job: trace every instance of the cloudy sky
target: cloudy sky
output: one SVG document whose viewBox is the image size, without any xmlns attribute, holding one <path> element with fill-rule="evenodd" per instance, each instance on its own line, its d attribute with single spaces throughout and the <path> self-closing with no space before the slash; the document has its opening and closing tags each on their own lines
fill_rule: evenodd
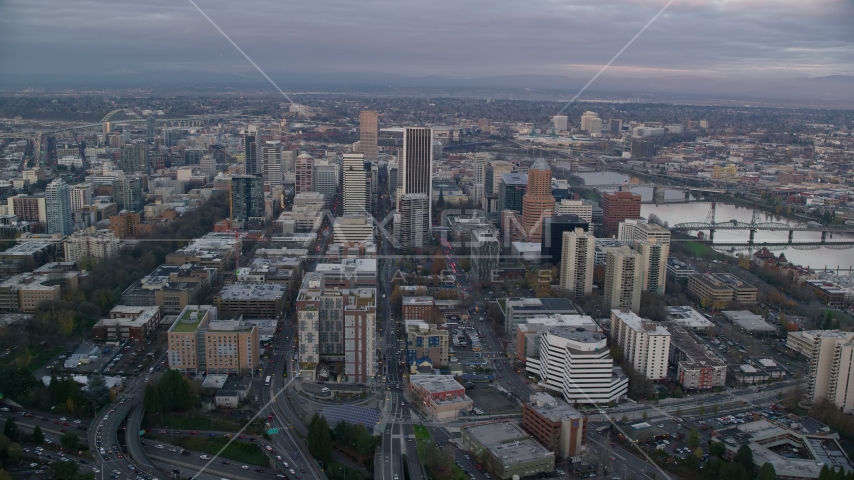
<svg viewBox="0 0 854 480">
<path fill-rule="evenodd" d="M 437 0 L 416 2 L 404 0 L 197 0 L 197 4 L 273 79 L 291 74 L 359 73 L 470 78 L 510 75 L 561 75 L 588 79 L 633 37 L 666 4 L 666 0 Z M 0 13 L 0 81 L 21 78 L 159 76 L 202 74 L 212 78 L 261 78 L 257 72 L 187 0 L 1 0 Z M 782 78 L 854 74 L 854 0 L 677 0 L 630 46 L 603 77 L 690 75 L 715 78 Z"/>
</svg>

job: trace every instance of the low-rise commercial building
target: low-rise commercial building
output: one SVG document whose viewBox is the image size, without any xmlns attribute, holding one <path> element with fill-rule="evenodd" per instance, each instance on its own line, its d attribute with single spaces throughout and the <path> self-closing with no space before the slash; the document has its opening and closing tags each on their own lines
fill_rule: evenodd
<svg viewBox="0 0 854 480">
<path fill-rule="evenodd" d="M 674 257 L 669 257 L 667 263 L 667 275 L 674 280 L 681 281 L 697 273 L 692 267 Z"/>
<path fill-rule="evenodd" d="M 705 390 L 726 386 L 727 372 L 727 366 L 725 362 L 714 354 L 711 350 L 701 346 L 693 335 L 684 326 L 672 321 L 661 324 L 670 332 L 671 342 L 669 357 L 669 362 L 677 366 L 677 380 L 683 390 Z"/>
<path fill-rule="evenodd" d="M 669 306 L 664 308 L 669 321 L 687 330 L 700 331 L 705 331 L 715 324 L 691 307 L 687 306 Z"/>
<path fill-rule="evenodd" d="M 558 458 L 568 459 L 578 456 L 587 442 L 588 424 L 587 417 L 565 402 L 543 392 L 531 394 L 529 402 L 523 404 L 522 417 L 522 428 L 529 433 L 541 444 L 547 449 L 555 453 Z"/>
<path fill-rule="evenodd" d="M 161 319 L 160 308 L 156 306 L 136 306 L 116 305 L 109 313 L 109 318 L 102 319 L 93 326 L 93 339 L 106 341 L 127 340 L 142 340 L 148 337 L 149 333 L 154 331 Z"/>
<path fill-rule="evenodd" d="M 762 316 L 754 314 L 750 311 L 742 310 L 740 311 L 722 311 L 721 314 L 725 318 L 744 331 L 751 333 L 773 333 L 778 330 L 766 322 Z"/>
<path fill-rule="evenodd" d="M 324 284 L 326 288 L 341 288 L 346 289 L 369 288 L 376 288 L 377 284 L 377 260 L 374 258 L 346 258 L 337 263 L 321 263 L 316 265 L 315 272 L 323 275 Z"/>
<path fill-rule="evenodd" d="M 688 292 L 699 300 L 709 303 L 709 306 L 717 305 L 719 308 L 733 302 L 745 304 L 755 304 L 758 290 L 745 282 L 730 274 L 715 274 L 707 273 L 688 276 Z"/>
<path fill-rule="evenodd" d="M 433 296 L 406 296 L 402 298 L 402 313 L 404 321 L 411 320 L 418 320 L 425 321 L 437 318 L 434 300 Z"/>
<path fill-rule="evenodd" d="M 450 375 L 411 375 L 409 383 L 409 393 L 414 398 L 414 403 L 426 411 L 432 418 L 440 421 L 445 420 L 455 420 L 461 415 L 466 415 L 472 408 L 472 400 L 465 394 L 465 388 Z"/>
<path fill-rule="evenodd" d="M 247 318 L 264 319 L 276 319 L 281 317 L 287 290 L 283 284 L 234 284 L 224 287 L 214 298 L 214 304 L 222 314 L 238 314 L 243 315 Z"/>
<path fill-rule="evenodd" d="M 518 474 L 520 478 L 554 471 L 555 463 L 555 454 L 538 443 L 514 423 L 507 421 L 497 421 L 470 425 L 463 425 L 460 430 L 460 440 L 464 448 L 472 453 L 475 458 L 481 458 L 484 469 L 496 477 L 502 479 L 509 479 Z"/>
</svg>

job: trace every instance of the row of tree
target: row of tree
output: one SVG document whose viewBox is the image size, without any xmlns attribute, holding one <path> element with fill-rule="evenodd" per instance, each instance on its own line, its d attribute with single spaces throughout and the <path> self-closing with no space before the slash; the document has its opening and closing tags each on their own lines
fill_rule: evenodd
<svg viewBox="0 0 854 480">
<path fill-rule="evenodd" d="M 189 410 L 200 406 L 200 396 L 194 392 L 190 381 L 179 370 L 168 369 L 156 383 L 152 382 L 147 384 L 144 393 L 144 407 L 147 412 L 154 413 L 166 413 Z"/>
</svg>

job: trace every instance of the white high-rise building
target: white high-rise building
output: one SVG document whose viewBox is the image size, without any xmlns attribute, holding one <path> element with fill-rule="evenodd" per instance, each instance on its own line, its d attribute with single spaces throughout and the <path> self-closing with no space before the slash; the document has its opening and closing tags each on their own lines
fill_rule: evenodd
<svg viewBox="0 0 854 480">
<path fill-rule="evenodd" d="M 568 117 L 564 115 L 557 115 L 552 117 L 552 122 L 555 132 L 563 132 L 568 131 Z"/>
<path fill-rule="evenodd" d="M 611 310 L 611 338 L 623 352 L 624 356 L 631 364 L 634 370 L 651 380 L 659 380 L 666 377 L 670 352 L 670 346 L 671 336 L 667 329 L 624 308 Z"/>
<path fill-rule="evenodd" d="M 65 261 L 77 263 L 86 258 L 90 258 L 99 260 L 111 258 L 118 256 L 121 244 L 121 240 L 117 237 L 109 230 L 101 230 L 95 231 L 93 226 L 87 231 L 74 233 L 66 238 L 62 243 Z"/>
<path fill-rule="evenodd" d="M 643 280 L 642 276 L 643 272 L 641 255 L 633 251 L 627 246 L 606 248 L 606 267 L 604 291 L 604 307 L 609 310 L 624 307 L 636 312 L 639 311 Z"/>
<path fill-rule="evenodd" d="M 560 271 L 560 286 L 563 291 L 573 293 L 576 299 L 592 292 L 595 251 L 595 237 L 592 232 L 586 232 L 581 228 L 577 228 L 573 231 L 564 232 L 562 236 L 562 249 Z"/>
<path fill-rule="evenodd" d="M 642 279 L 642 285 L 641 290 L 659 294 L 663 294 L 665 290 L 667 271 L 667 263 L 669 252 L 669 245 L 662 244 L 658 243 L 654 237 L 649 240 L 635 244 L 635 250 L 641 255 Z"/>
<path fill-rule="evenodd" d="M 90 205 L 92 201 L 93 186 L 89 183 L 74 185 L 71 189 L 71 213 L 73 214 L 82 210 L 84 205 Z"/>
<path fill-rule="evenodd" d="M 350 153 L 343 156 L 343 206 L 345 214 L 364 214 L 366 211 L 366 178 L 364 158 L 364 154 L 358 154 Z"/>
<path fill-rule="evenodd" d="M 620 369 L 614 367 L 605 334 L 588 330 L 582 327 L 566 326 L 559 326 L 539 335 L 539 358 L 526 357 L 526 370 L 537 375 L 542 379 L 538 385 L 549 390 L 559 392 L 567 402 L 589 404 L 593 403 L 602 404 L 619 401 L 628 391 L 628 376 Z"/>
<path fill-rule="evenodd" d="M 425 127 L 408 127 L 404 129 L 403 146 L 399 163 L 399 198 L 405 194 L 418 193 L 427 195 L 430 201 L 429 219 L 432 218 L 432 197 L 433 129 Z M 429 224 L 429 228 L 432 229 L 432 220 Z"/>
<path fill-rule="evenodd" d="M 636 243 L 647 241 L 654 238 L 660 244 L 670 245 L 671 233 L 668 229 L 653 223 L 649 223 L 644 219 L 627 219 L 620 222 L 618 226 L 618 234 L 617 238 L 627 246 L 634 247 Z"/>
<path fill-rule="evenodd" d="M 475 154 L 474 171 L 473 188 L 472 197 L 475 204 L 481 203 L 484 195 L 484 185 L 486 174 L 487 165 L 489 160 L 489 154 L 485 152 L 479 152 Z"/>
<path fill-rule="evenodd" d="M 582 200 L 562 199 L 561 201 L 555 203 L 554 212 L 554 216 L 575 215 L 588 223 L 592 223 L 592 204 L 586 202 Z"/>
<path fill-rule="evenodd" d="M 217 173 L 217 162 L 215 157 L 210 154 L 205 154 L 200 160 L 199 167 L 203 174 L 209 179 L 214 178 Z"/>
<path fill-rule="evenodd" d="M 593 120 L 599 118 L 597 113 L 591 111 L 587 111 L 581 116 L 580 123 L 580 129 L 586 132 L 590 132 L 591 128 L 591 124 Z M 601 118 L 599 124 L 601 132 Z"/>
<path fill-rule="evenodd" d="M 788 338 L 788 347 L 803 354 L 809 358 L 808 397 L 813 402 L 823 398 L 830 400 L 845 413 L 854 412 L 854 332 L 846 332 L 838 330 L 813 330 L 809 331 L 790 332 Z"/>
<path fill-rule="evenodd" d="M 394 221 L 394 229 L 395 237 L 398 242 L 404 248 L 423 248 L 427 246 L 429 242 L 429 197 L 424 194 L 404 194 L 399 201 L 400 209 L 395 216 Z"/>
<path fill-rule="evenodd" d="M 63 235 L 68 235 L 72 233 L 73 221 L 71 209 L 71 197 L 68 185 L 61 178 L 57 178 L 47 185 L 45 192 L 45 198 L 48 233 L 59 233 Z"/>
<path fill-rule="evenodd" d="M 260 159 L 262 163 L 264 181 L 269 183 L 271 187 L 281 186 L 283 183 L 283 177 L 282 146 L 280 141 L 268 141 L 263 142 L 260 149 Z"/>
</svg>

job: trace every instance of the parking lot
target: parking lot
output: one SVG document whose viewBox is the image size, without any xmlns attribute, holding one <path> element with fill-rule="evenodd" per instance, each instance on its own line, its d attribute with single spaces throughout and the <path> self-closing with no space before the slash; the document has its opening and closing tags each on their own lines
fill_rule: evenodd
<svg viewBox="0 0 854 480">
<path fill-rule="evenodd" d="M 475 407 L 480 409 L 486 414 L 503 413 L 518 410 L 518 403 L 504 394 L 499 392 L 496 387 L 488 386 L 488 384 L 481 385 L 479 384 L 473 389 L 469 389 L 465 392 L 473 401 Z"/>
</svg>

